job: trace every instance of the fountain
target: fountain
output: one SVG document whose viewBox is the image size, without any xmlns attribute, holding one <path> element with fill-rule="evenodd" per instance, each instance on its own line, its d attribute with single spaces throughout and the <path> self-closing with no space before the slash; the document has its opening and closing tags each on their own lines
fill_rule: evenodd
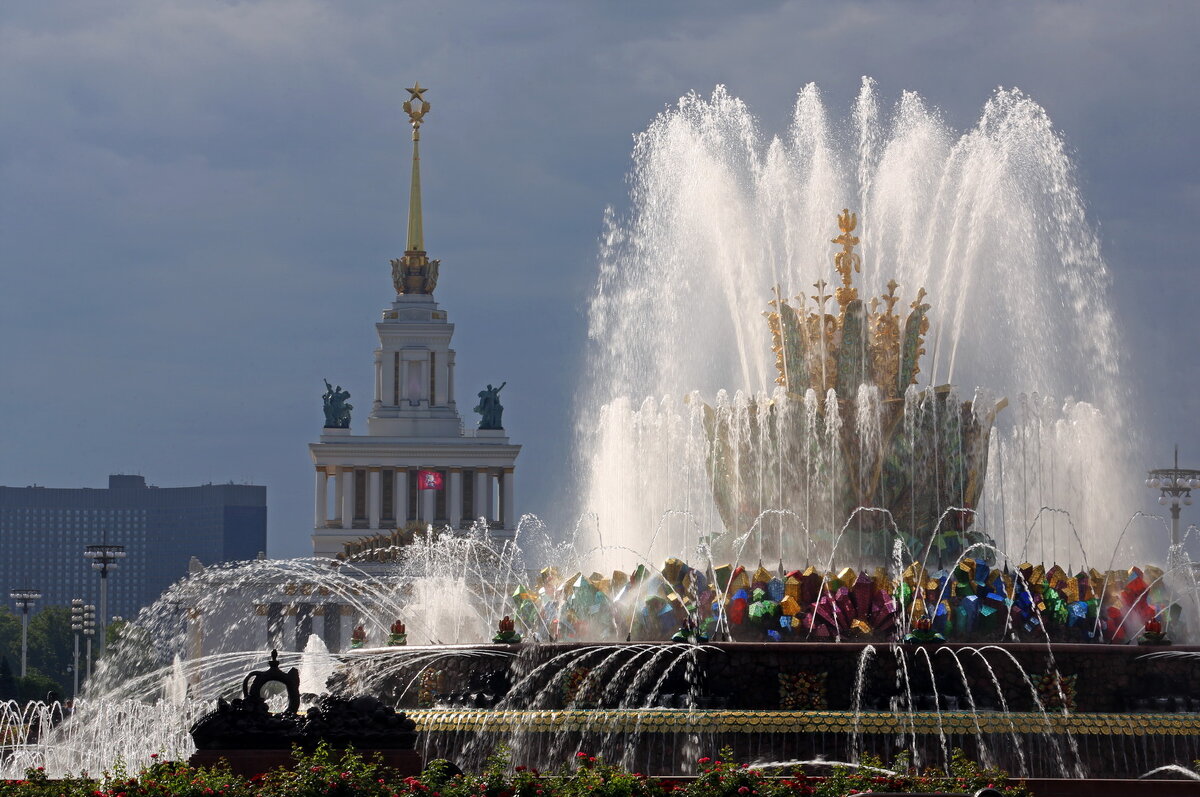
<svg viewBox="0 0 1200 797">
<path fill-rule="evenodd" d="M 1125 447 L 1129 396 L 1120 379 L 1116 326 L 1104 301 L 1105 272 L 1059 139 L 1042 110 L 1017 91 L 997 91 L 974 130 L 955 138 L 915 94 L 905 94 L 885 124 L 872 81 L 865 81 L 848 130 L 834 129 L 814 86 L 801 91 L 789 136 L 765 142 L 743 105 L 720 88 L 708 99 L 690 95 L 637 138 L 631 215 L 609 214 L 590 326 L 595 348 L 580 421 L 582 519 L 565 541 L 527 515 L 512 541 L 496 541 L 486 526 L 381 535 L 347 545 L 340 560 L 259 561 L 196 573 L 143 613 L 100 670 L 69 720 L 43 706 L 38 732 L 11 747 L 6 772 L 40 761 L 56 771 L 100 768 L 119 752 L 131 764 L 163 749 L 182 759 L 192 752 L 186 729 L 220 698 L 235 698 L 242 673 L 276 647 L 281 668 L 299 664 L 302 696 L 378 694 L 417 723 L 419 753 L 474 768 L 501 742 L 519 763 L 553 768 L 583 749 L 645 772 L 678 773 L 722 745 L 759 762 L 891 757 L 905 747 L 922 766 L 949 767 L 954 748 L 1024 776 L 1127 776 L 1200 758 L 1200 649 L 1188 647 L 1199 594 L 1187 556 L 1177 548 L 1165 568 L 1144 565 L 1153 519 L 1121 514 L 1134 503 Z M 10 706 L 7 727 L 34 725 Z M 149 723 L 158 733 L 102 733 Z M 953 383 L 992 386 L 960 395 Z"/>
</svg>

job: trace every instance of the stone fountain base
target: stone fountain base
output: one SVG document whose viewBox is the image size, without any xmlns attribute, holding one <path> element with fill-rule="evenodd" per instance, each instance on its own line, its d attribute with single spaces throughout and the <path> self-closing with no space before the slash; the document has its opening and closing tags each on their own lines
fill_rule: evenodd
<svg viewBox="0 0 1200 797">
<path fill-rule="evenodd" d="M 1154 651 L 1135 646 L 1025 643 L 919 646 L 884 643 L 724 643 L 699 646 L 663 643 L 475 646 L 364 651 L 350 660 L 330 683 L 351 690 L 368 689 L 406 711 L 419 732 L 419 748 L 427 759 L 446 758 L 469 770 L 502 743 L 512 751 L 515 764 L 552 768 L 581 750 L 648 774 L 677 775 L 692 772 L 695 759 L 729 746 L 742 761 L 854 760 L 867 752 L 889 762 L 900 749 L 913 750 L 924 765 L 941 767 L 955 748 L 1024 777 L 1060 777 L 1065 773 L 1114 778 L 1137 777 L 1157 767 L 1200 760 L 1200 647 L 1172 647 L 1171 653 L 1197 653 L 1195 657 L 1147 658 Z"/>
</svg>

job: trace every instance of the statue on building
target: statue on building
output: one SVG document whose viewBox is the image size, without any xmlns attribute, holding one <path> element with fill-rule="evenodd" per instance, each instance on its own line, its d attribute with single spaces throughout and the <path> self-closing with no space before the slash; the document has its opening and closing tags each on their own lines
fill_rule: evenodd
<svg viewBox="0 0 1200 797">
<path fill-rule="evenodd" d="M 472 410 L 481 415 L 478 428 L 482 430 L 503 430 L 502 421 L 503 408 L 498 398 L 499 393 L 507 383 L 505 382 L 498 387 L 488 384 L 486 389 L 478 392 L 479 404 Z"/>
<path fill-rule="evenodd" d="M 324 428 L 348 429 L 350 425 L 352 405 L 347 401 L 351 394 L 339 385 L 335 388 L 327 380 L 324 380 L 327 389 L 323 396 L 325 420 Z"/>
</svg>

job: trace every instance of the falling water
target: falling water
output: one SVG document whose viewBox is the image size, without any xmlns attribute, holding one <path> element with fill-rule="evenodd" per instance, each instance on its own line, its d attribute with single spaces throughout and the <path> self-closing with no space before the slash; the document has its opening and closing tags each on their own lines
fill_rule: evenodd
<svg viewBox="0 0 1200 797">
<path fill-rule="evenodd" d="M 832 119 L 816 85 L 801 90 L 787 132 L 770 136 L 742 102 L 720 86 L 707 98 L 692 93 L 653 120 L 635 141 L 629 210 L 607 213 L 598 282 L 589 310 L 590 363 L 578 428 L 582 465 L 581 511 L 595 515 L 599 539 L 656 557 L 687 552 L 700 537 L 724 530 L 712 498 L 712 464 L 700 398 L 716 406 L 718 420 L 746 433 L 774 378 L 774 358 L 762 314 L 776 287 L 784 297 L 810 291 L 817 279 L 834 280 L 830 242 L 838 209 L 858 209 L 863 271 L 856 279 L 861 297 L 879 295 L 893 276 L 906 302 L 925 286 L 931 322 L 918 387 L 954 382 L 969 396 L 977 385 L 1013 400 L 1014 409 L 1000 415 L 993 451 L 1005 462 L 991 462 L 980 514 L 993 538 L 1014 549 L 1042 505 L 1067 510 L 1090 550 L 1108 552 L 1135 499 L 1128 474 L 1126 392 L 1119 373 L 1120 349 L 1106 295 L 1108 276 L 1061 137 L 1042 108 L 1019 90 L 999 90 L 988 99 L 974 128 L 957 133 L 917 94 L 905 91 L 890 109 L 881 104 L 874 81 L 865 78 L 850 120 Z M 825 481 L 841 452 L 810 434 L 805 452 L 788 451 L 758 473 L 763 488 L 738 497 L 758 510 L 789 509 L 805 521 L 803 535 L 837 528 L 845 518 L 829 517 L 830 502 L 808 489 L 804 506 L 771 506 L 771 480 Z M 1049 560 L 1079 561 L 1078 547 L 1057 518 L 1039 523 L 1032 537 Z M 684 509 L 698 530 L 676 520 L 649 551 L 649 533 L 667 512 Z M 1035 416 L 1015 407 L 1019 393 L 1042 395 Z M 620 567 L 619 555 L 602 564 Z"/>
</svg>

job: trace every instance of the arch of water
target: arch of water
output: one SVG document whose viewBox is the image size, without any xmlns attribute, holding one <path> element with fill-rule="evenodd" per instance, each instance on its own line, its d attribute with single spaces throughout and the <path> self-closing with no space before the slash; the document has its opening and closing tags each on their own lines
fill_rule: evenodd
<svg viewBox="0 0 1200 797">
<path fill-rule="evenodd" d="M 286 614 L 321 605 L 365 626 L 372 645 L 381 644 L 393 619 L 407 622 L 411 645 L 431 645 L 396 658 L 405 665 L 470 653 L 452 644 L 485 642 L 510 599 L 511 586 L 550 564 L 563 571 L 660 565 L 668 555 L 714 565 L 713 538 L 724 535 L 741 562 L 777 556 L 824 565 L 813 549 L 818 532 L 835 536 L 848 518 L 826 518 L 812 507 L 760 506 L 750 528 L 725 529 L 713 501 L 700 398 L 736 418 L 768 402 L 774 359 L 762 313 L 776 286 L 788 297 L 831 275 L 830 229 L 838 208 L 856 208 L 862 221 L 862 295 L 878 294 L 893 276 L 909 296 L 926 286 L 933 320 L 920 387 L 955 382 L 966 397 L 980 384 L 1011 400 L 991 439 L 987 482 L 975 522 L 1008 556 L 1105 568 L 1141 560 L 1142 522 L 1127 524 L 1137 480 L 1130 478 L 1128 392 L 1121 380 L 1119 338 L 1104 295 L 1108 278 L 1062 143 L 1042 108 L 1018 91 L 997 91 L 972 130 L 957 134 L 916 94 L 906 93 L 885 113 L 872 80 L 865 80 L 848 121 L 833 121 L 814 85 L 801 90 L 787 134 L 768 138 L 742 103 L 719 87 L 709 98 L 691 95 L 661 115 L 636 140 L 630 211 L 607 214 L 598 285 L 588 316 L 592 350 L 577 432 L 583 460 L 580 521 L 565 541 L 525 518 L 515 546 L 490 546 L 482 527 L 464 538 L 431 536 L 387 567 L 331 566 L 325 561 L 258 562 L 207 571 L 178 585 L 145 613 L 99 672 L 73 720 L 60 724 L 51 709 L 34 707 L 44 731 L 4 759 L 7 773 L 38 762 L 60 772 L 111 765 L 118 755 L 135 765 L 153 753 L 188 754 L 187 725 L 216 694 L 231 694 L 245 672 L 261 664 L 273 604 Z M 314 690 L 334 664 L 315 635 L 305 650 L 284 656 L 285 667 L 301 663 Z M 28 728 L 19 707 L 8 707 L 3 723 Z M 682 648 L 655 656 L 687 658 Z M 379 678 L 394 666 L 379 658 Z M 869 396 L 854 412 L 869 414 Z M 899 566 L 921 557 L 909 550 Z"/>
</svg>

